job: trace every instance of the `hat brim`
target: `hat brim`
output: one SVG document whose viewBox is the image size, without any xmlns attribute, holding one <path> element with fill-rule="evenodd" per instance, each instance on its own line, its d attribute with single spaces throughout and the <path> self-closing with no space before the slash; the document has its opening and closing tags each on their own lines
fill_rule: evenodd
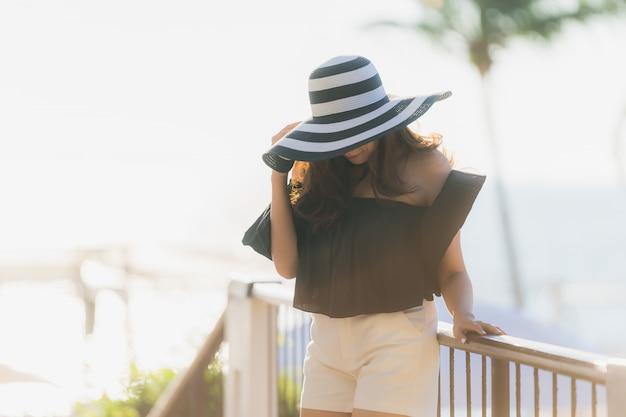
<svg viewBox="0 0 626 417">
<path fill-rule="evenodd" d="M 406 98 L 394 98 L 375 110 L 358 117 L 334 123 L 324 123 L 314 118 L 303 121 L 272 146 L 263 156 L 264 162 L 275 170 L 281 158 L 302 161 L 315 161 L 329 159 L 342 155 L 356 148 L 408 125 L 418 119 L 435 103 L 451 96 L 451 91 L 423 96 L 417 96 Z"/>
</svg>

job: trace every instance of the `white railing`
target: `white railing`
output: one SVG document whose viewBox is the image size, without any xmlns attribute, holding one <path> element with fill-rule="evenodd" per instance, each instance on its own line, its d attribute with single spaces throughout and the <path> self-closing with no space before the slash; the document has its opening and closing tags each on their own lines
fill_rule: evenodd
<svg viewBox="0 0 626 417">
<path fill-rule="evenodd" d="M 626 360 L 508 336 L 471 338 L 469 344 L 460 344 L 452 337 L 449 324 L 440 322 L 438 336 L 441 347 L 440 415 L 499 417 L 520 416 L 626 417 Z M 279 332 L 290 326 L 306 327 L 307 315 L 290 308 L 294 288 L 287 281 L 274 278 L 238 277 L 231 280 L 226 316 L 222 319 L 186 375 L 181 376 L 153 411 L 153 415 L 175 415 L 164 411 L 174 409 L 174 398 L 188 398 L 176 401 L 191 404 L 198 410 L 203 410 L 200 372 L 213 357 L 222 339 L 220 329 L 223 325 L 228 348 L 225 412 L 226 417 L 278 417 L 284 404 L 279 404 L 279 368 L 284 367 L 278 355 L 288 349 L 291 356 L 302 356 L 302 345 L 296 351 L 285 344 L 279 345 Z M 100 253 L 77 253 L 55 269 L 49 266 L 44 269 L 0 268 L 0 282 L 7 279 L 37 279 L 41 276 L 51 279 L 73 279 L 79 287 L 86 285 L 83 268 L 85 259 L 100 258 Z M 114 257 L 118 267 L 125 271 L 124 251 Z M 86 292 L 83 296 L 86 302 L 94 297 Z M 288 323 L 281 323 L 286 315 Z M 192 415 L 203 415 L 201 411 Z"/>
<path fill-rule="evenodd" d="M 626 360 L 508 336 L 470 337 L 470 344 L 462 344 L 452 337 L 450 324 L 439 322 L 438 338 L 442 349 L 440 385 L 440 415 L 476 415 L 498 417 L 520 416 L 626 417 Z M 256 280 L 244 277 L 231 280 L 225 330 L 229 349 L 228 371 L 226 384 L 225 417 L 278 417 L 278 337 L 277 322 L 280 308 L 291 305 L 294 288 L 283 280 Z"/>
</svg>

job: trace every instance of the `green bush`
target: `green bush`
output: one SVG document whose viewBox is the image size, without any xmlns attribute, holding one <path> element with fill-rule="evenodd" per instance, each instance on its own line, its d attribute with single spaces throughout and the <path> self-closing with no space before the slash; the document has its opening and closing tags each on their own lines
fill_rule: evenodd
<svg viewBox="0 0 626 417">
<path fill-rule="evenodd" d="M 120 399 L 111 399 L 106 394 L 96 400 L 86 403 L 75 403 L 74 413 L 75 417 L 145 417 L 169 384 L 176 375 L 174 371 L 168 368 L 154 371 L 144 372 L 140 371 L 135 365 L 131 365 L 128 380 L 124 389 L 124 396 Z M 223 416 L 223 375 L 221 363 L 216 359 L 205 370 L 204 377 L 206 384 L 206 397 L 208 405 L 207 416 Z"/>
<path fill-rule="evenodd" d="M 207 417 L 220 417 L 224 415 L 224 406 L 223 402 L 224 394 L 224 375 L 221 362 L 214 360 L 205 371 L 204 378 L 207 383 L 207 404 L 208 402 L 207 413 Z"/>
<path fill-rule="evenodd" d="M 175 372 L 170 368 L 147 372 L 142 372 L 135 366 L 131 364 L 129 378 L 124 389 L 124 398 L 114 400 L 105 395 L 98 399 L 87 403 L 76 403 L 74 417 L 146 417 L 152 407 L 175 376 Z M 206 386 L 207 417 L 220 417 L 224 415 L 223 397 L 224 393 L 224 375 L 221 362 L 216 359 L 206 368 L 204 375 Z M 279 417 L 298 417 L 301 386 L 301 382 L 293 379 L 293 373 L 282 371 L 279 376 L 278 382 L 279 402 Z M 182 404 L 180 410 L 180 415 L 189 415 Z"/>
<path fill-rule="evenodd" d="M 122 400 L 111 400 L 108 396 L 104 395 L 99 399 L 89 403 L 77 403 L 75 406 L 74 415 L 80 417 L 139 417 L 141 416 L 138 410 L 124 401 Z"/>
<path fill-rule="evenodd" d="M 279 417 L 299 417 L 300 413 L 300 407 L 299 407 L 302 385 L 300 380 L 294 380 L 292 370 L 285 369 L 279 374 L 278 379 L 279 407 Z"/>
</svg>

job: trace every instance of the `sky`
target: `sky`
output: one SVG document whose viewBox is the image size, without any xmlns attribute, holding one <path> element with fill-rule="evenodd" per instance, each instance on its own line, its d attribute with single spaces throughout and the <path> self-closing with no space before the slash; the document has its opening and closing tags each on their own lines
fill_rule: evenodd
<svg viewBox="0 0 626 417">
<path fill-rule="evenodd" d="M 362 54 L 375 62 L 388 92 L 404 96 L 452 89 L 453 97 L 435 106 L 419 123 L 419 130 L 442 132 L 445 146 L 455 154 L 459 165 L 493 175 L 483 116 L 479 76 L 460 53 L 448 54 L 406 29 L 363 28 L 379 18 L 408 22 L 418 15 L 412 0 L 377 2 L 323 0 L 309 3 L 288 0 L 211 2 L 205 1 L 3 1 L 0 5 L 0 189 L 2 204 L 0 219 L 0 248 L 18 249 L 105 244 L 147 244 L 157 242 L 190 245 L 238 244 L 240 236 L 217 233 L 218 228 L 240 227 L 264 206 L 269 194 L 269 172 L 260 159 L 272 135 L 288 123 L 308 117 L 307 76 L 314 67 L 336 55 Z M 492 99 L 505 181 L 522 183 L 585 184 L 614 184 L 618 175 L 613 159 L 615 133 L 626 107 L 626 61 L 618 57 L 626 39 L 626 25 L 623 20 L 570 28 L 549 47 L 517 42 L 498 55 L 492 78 Z M 626 140 L 622 126 L 622 150 Z"/>
</svg>

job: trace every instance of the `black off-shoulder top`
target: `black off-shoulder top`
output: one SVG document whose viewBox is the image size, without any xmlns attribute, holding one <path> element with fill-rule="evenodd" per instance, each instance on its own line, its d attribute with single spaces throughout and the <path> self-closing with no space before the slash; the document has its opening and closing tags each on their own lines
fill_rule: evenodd
<svg viewBox="0 0 626 417">
<path fill-rule="evenodd" d="M 424 299 L 432 300 L 435 295 L 441 295 L 437 274 L 440 262 L 451 241 L 463 224 L 485 180 L 484 176 L 452 170 L 439 194 L 431 206 L 415 206 L 399 202 L 383 205 L 373 198 L 352 198 L 350 210 L 326 230 L 313 232 L 310 225 L 302 219 L 294 217 L 298 242 L 299 260 L 293 306 L 301 310 L 322 314 L 332 317 L 349 317 L 358 315 L 399 311 L 421 305 Z M 269 231 L 263 231 L 264 250 L 255 249 L 269 258 Z M 243 242 L 254 247 L 249 230 Z M 264 214 L 269 220 L 269 207 Z M 260 240 L 257 227 L 255 239 Z"/>
</svg>

